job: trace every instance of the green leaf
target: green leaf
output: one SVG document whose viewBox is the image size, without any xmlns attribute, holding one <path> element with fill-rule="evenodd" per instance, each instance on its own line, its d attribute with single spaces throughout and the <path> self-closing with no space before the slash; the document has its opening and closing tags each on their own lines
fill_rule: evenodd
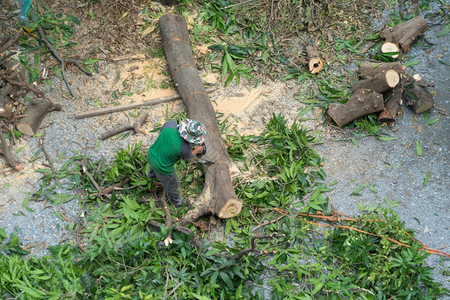
<svg viewBox="0 0 450 300">
<path fill-rule="evenodd" d="M 387 141 L 395 140 L 395 138 L 393 137 L 378 137 L 377 136 L 378 140 Z"/>
<path fill-rule="evenodd" d="M 422 147 L 419 141 L 420 140 L 416 140 L 416 151 L 419 156 L 422 156 Z"/>
<path fill-rule="evenodd" d="M 411 67 L 420 63 L 420 60 L 413 60 L 415 61 L 411 61 L 404 63 L 405 68 L 406 67 Z"/>
<path fill-rule="evenodd" d="M 83 64 L 87 65 L 91 65 L 96 63 L 100 60 L 98 59 L 89 59 L 83 62 L 85 63 Z"/>
<path fill-rule="evenodd" d="M 436 118 L 432 120 L 430 120 L 429 115 L 429 113 L 427 112 L 423 114 L 424 118 L 428 125 L 430 125 L 430 126 L 434 124 L 439 121 L 439 117 Z"/>
<path fill-rule="evenodd" d="M 447 24 L 444 29 L 445 30 L 443 30 L 436 35 L 437 37 L 441 37 L 449 33 L 450 31 L 450 24 Z"/>
<path fill-rule="evenodd" d="M 355 138 L 351 138 L 352 143 L 357 147 L 359 147 L 359 143 L 358 142 Z"/>
<path fill-rule="evenodd" d="M 201 295 L 194 293 L 190 294 L 196 298 L 194 299 L 201 300 L 210 300 L 212 299 L 206 296 Z"/>
<path fill-rule="evenodd" d="M 60 220 L 64 221 L 64 219 L 62 215 L 60 215 L 62 214 L 57 211 L 54 211 L 55 216 L 59 218 Z"/>
<path fill-rule="evenodd" d="M 224 272 L 219 272 L 219 274 L 222 279 L 226 284 L 228 288 L 228 289 L 233 290 L 233 285 L 231 280 L 228 274 Z"/>
</svg>

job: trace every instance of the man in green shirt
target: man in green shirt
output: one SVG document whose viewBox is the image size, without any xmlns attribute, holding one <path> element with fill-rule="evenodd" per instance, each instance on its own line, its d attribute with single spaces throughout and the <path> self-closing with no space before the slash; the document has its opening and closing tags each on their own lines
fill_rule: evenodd
<svg viewBox="0 0 450 300">
<path fill-rule="evenodd" d="M 158 178 L 162 184 L 164 189 L 167 193 L 172 203 L 176 206 L 180 206 L 185 202 L 181 194 L 179 187 L 179 180 L 175 171 L 174 165 L 180 159 L 187 161 L 192 161 L 197 157 L 203 154 L 206 149 L 204 143 L 206 132 L 205 126 L 200 122 L 189 119 L 183 119 L 178 126 L 176 121 L 169 121 L 165 123 L 160 131 L 159 135 L 153 145 L 148 149 L 147 159 L 151 169 L 149 173 L 149 178 Z"/>
</svg>

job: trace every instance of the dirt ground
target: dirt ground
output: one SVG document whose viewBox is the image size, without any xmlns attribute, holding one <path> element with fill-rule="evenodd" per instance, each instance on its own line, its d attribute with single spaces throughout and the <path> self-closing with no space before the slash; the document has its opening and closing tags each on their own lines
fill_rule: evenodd
<svg viewBox="0 0 450 300">
<path fill-rule="evenodd" d="M 450 98 L 449 85 L 448 35 L 438 37 L 437 33 L 443 30 L 444 23 L 429 28 L 427 33 L 431 47 L 427 49 L 411 49 L 410 56 L 421 61 L 407 71 L 413 74 L 418 73 L 429 83 L 434 84 L 435 106 L 430 113 L 430 119 L 440 118 L 438 122 L 429 127 L 422 115 L 415 115 L 407 108 L 392 128 L 383 129 L 395 140 L 383 142 L 374 137 L 360 138 L 358 147 L 348 140 L 350 130 L 342 130 L 332 126 L 323 127 L 321 120 L 311 119 L 302 123 L 308 129 L 321 131 L 322 143 L 316 145 L 316 149 L 325 160 L 324 168 L 327 175 L 327 183 L 333 184 L 334 190 L 329 193 L 331 205 L 338 211 L 350 215 L 359 214 L 357 203 L 386 206 L 390 203 L 406 225 L 417 232 L 417 238 L 428 247 L 449 252 L 449 169 L 449 125 Z M 122 112 L 82 119 L 76 119 L 74 114 L 106 106 L 139 102 L 176 94 L 165 72 L 165 60 L 152 54 L 152 50 L 160 40 L 159 31 L 152 26 L 142 31 L 143 21 L 139 15 L 137 6 L 132 6 L 127 22 L 116 22 L 114 10 L 125 10 L 121 1 L 114 2 L 117 7 L 95 6 L 90 8 L 93 16 L 103 16 L 108 25 L 99 29 L 97 20 L 91 17 L 84 8 L 89 2 L 75 1 L 62 4 L 58 1 L 45 1 L 53 10 L 69 11 L 82 21 L 73 39 L 80 43 L 71 51 L 83 59 L 94 57 L 99 58 L 99 73 L 90 78 L 72 67 L 67 70 L 67 78 L 75 93 L 74 100 L 67 97 L 65 84 L 53 75 L 50 86 L 40 85 L 48 99 L 63 106 L 63 111 L 50 113 L 44 121 L 41 130 L 45 131 L 45 144 L 57 167 L 64 162 L 63 156 L 70 157 L 72 150 L 79 150 L 96 159 L 112 160 L 115 152 L 141 140 L 145 148 L 156 138 L 154 134 L 145 135 L 139 134 L 99 142 L 99 136 L 108 129 L 131 122 L 139 110 L 146 110 L 150 116 L 144 128 L 148 131 L 164 121 L 166 116 L 184 112 L 183 102 L 178 101 Z M 37 253 L 47 246 L 72 239 L 63 227 L 79 217 L 79 204 L 75 201 L 59 206 L 42 203 L 28 203 L 34 212 L 26 211 L 22 205 L 28 194 L 36 190 L 40 176 L 35 170 L 44 166 L 45 158 L 41 155 L 36 161 L 28 162 L 38 148 L 39 137 L 24 137 L 14 146 L 15 154 L 23 164 L 23 172 L 13 173 L 1 158 L 0 162 L 0 224 L 8 233 L 18 232 L 29 248 Z M 219 88 L 210 96 L 215 109 L 234 122 L 240 134 L 258 134 L 264 127 L 273 112 L 283 112 L 291 122 L 296 119 L 298 109 L 302 106 L 295 98 L 300 86 L 294 82 L 271 82 L 255 87 L 243 84 L 224 87 L 218 76 L 203 69 L 199 73 L 205 83 Z M 449 289 L 449 261 L 433 256 L 428 259 L 429 264 L 436 267 L 435 277 Z M 7 25 L 12 15 L 4 8 L 0 13 L 0 22 Z M 360 196 L 351 196 L 353 190 L 367 183 Z M 420 142 L 424 153 L 420 157 L 415 150 L 416 141 Z M 56 210 L 67 217 L 65 222 L 55 216 Z M 130 93 L 130 96 L 113 97 L 114 93 Z M 156 3 L 152 7 L 156 13 L 163 8 Z M 53 60 L 44 63 L 44 69 L 57 62 Z M 204 53 L 206 48 L 196 48 L 193 53 Z M 430 177 L 424 186 L 426 174 Z M 447 64 L 440 63 L 439 59 L 444 60 Z"/>
</svg>

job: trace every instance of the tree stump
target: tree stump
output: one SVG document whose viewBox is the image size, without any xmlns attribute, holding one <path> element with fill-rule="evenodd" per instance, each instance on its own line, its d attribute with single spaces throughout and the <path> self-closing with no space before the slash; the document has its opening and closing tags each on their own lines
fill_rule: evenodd
<svg viewBox="0 0 450 300">
<path fill-rule="evenodd" d="M 382 94 L 380 94 L 370 89 L 358 89 L 353 91 L 352 95 L 348 102 L 344 104 L 331 104 L 329 107 L 327 112 L 330 117 L 335 121 L 337 125 L 341 127 L 358 118 L 359 117 L 373 113 L 379 112 L 384 109 L 384 103 Z"/>
<path fill-rule="evenodd" d="M 47 113 L 56 110 L 61 110 L 62 106 L 58 104 L 55 104 L 47 100 L 40 101 L 38 100 L 34 100 L 26 108 L 23 115 L 24 117 L 20 119 L 17 123 L 17 129 L 23 133 L 27 135 L 32 136 L 36 134 L 42 121 Z"/>
<path fill-rule="evenodd" d="M 428 26 L 426 21 L 422 16 L 417 16 L 407 21 L 389 28 L 386 28 L 379 32 L 379 36 L 387 42 L 393 43 L 398 46 L 398 49 L 404 53 L 408 52 L 411 46 L 415 41 L 423 32 Z"/>
<path fill-rule="evenodd" d="M 405 90 L 403 94 L 407 106 L 409 106 L 413 109 L 415 113 L 422 113 L 432 108 L 434 104 L 434 102 L 431 94 L 428 92 L 426 83 L 424 82 L 418 74 L 413 76 L 413 79 L 408 80 Z"/>
<path fill-rule="evenodd" d="M 383 93 L 397 86 L 400 81 L 400 76 L 398 72 L 392 69 L 387 69 L 389 70 L 384 70 L 377 73 L 372 77 L 359 81 L 353 84 L 352 90 L 365 89 L 369 89 L 373 90 L 378 93 Z"/>
<path fill-rule="evenodd" d="M 205 184 L 201 194 L 193 204 L 194 209 L 187 212 L 180 224 L 185 224 L 193 222 L 202 216 L 208 214 L 212 214 L 221 218 L 230 218 L 238 215 L 242 208 L 242 201 L 236 195 L 231 181 L 229 168 L 233 163 L 226 150 L 217 122 L 216 115 L 208 95 L 199 76 L 193 56 L 186 21 L 183 16 L 167 14 L 158 19 L 169 69 L 175 85 L 185 104 L 190 118 L 201 122 L 205 125 L 207 133 L 205 142 L 208 149 L 204 159 L 216 162 L 210 166 L 203 166 L 205 173 Z"/>
</svg>

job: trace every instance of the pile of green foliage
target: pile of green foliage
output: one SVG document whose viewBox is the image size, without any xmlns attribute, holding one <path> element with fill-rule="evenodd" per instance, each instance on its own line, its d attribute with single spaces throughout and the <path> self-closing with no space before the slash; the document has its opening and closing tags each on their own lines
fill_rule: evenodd
<svg viewBox="0 0 450 300">
<path fill-rule="evenodd" d="M 209 299 L 336 299 L 347 298 L 368 299 L 407 298 L 416 299 L 433 298 L 448 292 L 432 279 L 432 268 L 426 266 L 424 261 L 427 256 L 405 232 L 403 224 L 390 208 L 370 208 L 357 220 L 345 224 L 379 235 L 369 235 L 356 231 L 337 228 L 320 233 L 311 222 L 317 220 L 299 216 L 297 212 L 312 214 L 319 212 L 329 215 L 328 202 L 323 193 L 330 190 L 320 183 L 325 174 L 320 168 L 321 160 L 310 145 L 316 139 L 294 122 L 290 126 L 283 117 L 274 115 L 263 133 L 259 136 L 237 136 L 223 121 L 221 125 L 232 158 L 253 171 L 251 180 L 237 180 L 236 190 L 245 203 L 242 213 L 236 218 L 224 220 L 222 235 L 207 232 L 201 249 L 190 243 L 192 236 L 173 231 L 173 244 L 166 247 L 163 242 L 170 228 L 155 228 L 148 225 L 149 219 L 164 223 L 165 213 L 158 199 L 159 187 L 145 175 L 148 170 L 142 145 L 136 144 L 118 152 L 111 166 L 76 153 L 54 174 L 42 168 L 43 177 L 42 186 L 32 199 L 43 198 L 54 201 L 70 198 L 56 192 L 55 186 L 62 185 L 68 192 L 78 190 L 77 196 L 80 207 L 86 214 L 81 220 L 68 226 L 76 237 L 74 242 L 50 247 L 48 253 L 43 257 L 29 256 L 21 247 L 16 235 L 8 236 L 0 229 L 0 298 L 5 299 Z M 100 198 L 94 185 L 82 170 L 81 162 L 84 158 L 89 171 L 103 187 L 120 182 L 128 176 L 131 180 L 124 189 L 113 192 L 110 198 Z M 178 166 L 182 183 L 190 177 L 197 191 L 201 190 L 202 182 L 201 173 L 195 166 Z M 271 234 L 272 239 L 258 239 L 254 249 L 239 260 L 232 256 L 242 250 L 251 248 L 251 237 Z M 412 247 L 402 247 L 379 236 L 388 236 Z M 182 217 L 186 209 L 177 210 L 170 204 L 173 216 Z M 384 219 L 386 222 L 367 222 L 363 219 Z M 285 211 L 289 215 L 283 216 L 275 208 Z"/>
</svg>

